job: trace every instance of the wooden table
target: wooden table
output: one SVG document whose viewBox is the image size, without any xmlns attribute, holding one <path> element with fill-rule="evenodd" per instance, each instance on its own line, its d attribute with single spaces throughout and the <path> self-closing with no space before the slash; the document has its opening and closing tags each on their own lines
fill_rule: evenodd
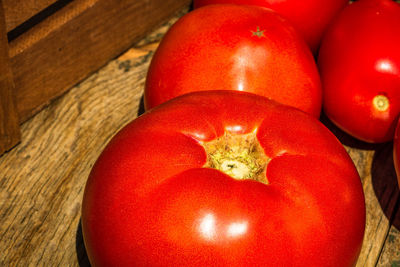
<svg viewBox="0 0 400 267">
<path fill-rule="evenodd" d="M 35 116 L 22 125 L 22 142 L 12 150 L 0 157 L 0 266 L 89 266 L 83 243 L 80 222 L 80 214 L 82 195 L 86 180 L 91 168 L 107 142 L 118 130 L 143 112 L 142 96 L 146 72 L 152 55 L 165 31 L 182 14 L 179 14 L 118 58 L 114 59 L 101 69 L 57 99 Z M 335 128 L 327 119 L 322 118 L 323 122 L 335 133 L 345 146 L 357 166 L 362 181 L 366 199 L 367 221 L 365 237 L 361 254 L 357 266 L 400 266 L 400 200 L 392 156 L 392 143 L 371 145 L 356 141 Z"/>
</svg>

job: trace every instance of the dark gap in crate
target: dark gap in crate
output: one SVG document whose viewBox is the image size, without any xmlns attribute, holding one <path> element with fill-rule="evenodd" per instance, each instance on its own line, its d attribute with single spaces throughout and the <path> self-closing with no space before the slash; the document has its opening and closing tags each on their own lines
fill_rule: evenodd
<svg viewBox="0 0 400 267">
<path fill-rule="evenodd" d="M 32 28 L 60 10 L 73 1 L 74 0 L 58 0 L 29 19 L 12 30 L 7 34 L 8 40 L 10 42 L 14 40 Z"/>
</svg>

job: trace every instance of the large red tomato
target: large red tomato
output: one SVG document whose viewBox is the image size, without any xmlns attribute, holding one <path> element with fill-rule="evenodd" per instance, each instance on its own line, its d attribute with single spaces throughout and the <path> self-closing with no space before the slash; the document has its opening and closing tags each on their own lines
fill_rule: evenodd
<svg viewBox="0 0 400 267">
<path fill-rule="evenodd" d="M 348 6 L 338 17 L 326 34 L 320 49 L 319 62 L 321 77 L 323 83 L 324 97 L 323 103 L 325 112 L 332 121 L 345 131 L 357 138 L 369 142 L 382 142 L 392 140 L 396 122 L 400 109 L 400 5 L 390 0 L 360 0 Z"/>
<path fill-rule="evenodd" d="M 194 0 L 194 8 L 196 8 L 211 4 L 228 4 L 226 3 L 238 4 L 255 5 L 269 8 L 279 13 L 289 20 L 297 29 L 302 35 L 313 51 L 316 52 L 324 32 L 329 24 L 334 18 L 340 10 L 344 8 L 348 2 L 348 0 L 301 0 L 303 1 L 295 0 Z"/>
<path fill-rule="evenodd" d="M 394 140 L 393 151 L 393 158 L 395 169 L 397 176 L 399 188 L 400 186 L 400 120 L 399 120 L 396 127 Z"/>
<path fill-rule="evenodd" d="M 177 98 L 146 113 L 132 122 L 112 139 L 94 166 L 87 183 L 84 195 L 82 214 L 82 228 L 89 259 L 94 266 L 334 266 L 350 266 L 356 262 L 362 244 L 365 220 L 365 208 L 362 188 L 358 174 L 350 158 L 340 143 L 318 120 L 298 110 L 250 93 L 230 91 L 194 92 Z"/>
<path fill-rule="evenodd" d="M 145 105 L 148 109 L 179 95 L 193 91 L 214 90 L 226 90 L 230 89 L 254 93 L 271 98 L 279 102 L 293 106 L 318 117 L 320 112 L 322 99 L 319 73 L 312 55 L 307 46 L 287 21 L 271 10 L 254 6 L 224 5 L 214 5 L 201 8 L 187 14 L 172 26 L 161 42 L 152 60 L 147 76 L 145 92 Z"/>
</svg>

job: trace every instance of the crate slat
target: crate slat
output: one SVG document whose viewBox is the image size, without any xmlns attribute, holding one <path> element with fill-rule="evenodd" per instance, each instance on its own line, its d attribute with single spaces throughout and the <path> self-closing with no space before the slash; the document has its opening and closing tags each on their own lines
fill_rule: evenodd
<svg viewBox="0 0 400 267">
<path fill-rule="evenodd" d="M 17 108 L 21 123 L 24 122 L 47 104 L 54 98 L 62 94 L 73 85 L 80 81 L 118 55 L 127 49 L 137 40 L 177 11 L 191 3 L 187 0 L 141 0 L 133 1 L 84 0 L 80 1 L 73 1 L 52 16 L 34 27 L 10 43 L 10 61 L 14 76 Z"/>
<path fill-rule="evenodd" d="M 20 139 L 19 121 L 14 103 L 13 93 L 14 87 L 12 75 L 10 68 L 8 54 L 8 43 L 6 37 L 5 23 L 3 9 L 0 4 L 0 155 L 7 150 L 14 146 Z"/>
<path fill-rule="evenodd" d="M 6 28 L 7 32 L 11 31 L 18 26 L 38 13 L 57 1 L 58 0 L 3 0 L 4 11 L 5 15 Z"/>
</svg>

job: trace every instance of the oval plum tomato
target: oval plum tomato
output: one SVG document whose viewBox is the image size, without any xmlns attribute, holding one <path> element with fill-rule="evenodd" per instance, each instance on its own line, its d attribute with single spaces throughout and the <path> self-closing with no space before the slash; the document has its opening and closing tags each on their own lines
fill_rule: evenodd
<svg viewBox="0 0 400 267">
<path fill-rule="evenodd" d="M 318 48 L 324 32 L 330 23 L 339 12 L 345 7 L 349 0 L 305 0 L 301 1 L 295 0 L 194 0 L 193 3 L 195 9 L 206 5 L 215 4 L 237 4 L 254 5 L 269 8 L 279 13 L 291 22 L 307 42 L 313 52 L 316 52 Z"/>
<path fill-rule="evenodd" d="M 323 103 L 325 112 L 332 121 L 347 133 L 361 140 L 374 143 L 389 141 L 393 139 L 396 121 L 398 115 L 400 111 L 400 52 L 399 48 L 400 38 L 400 5 L 390 0 L 361 0 L 355 2 L 344 9 L 327 32 L 321 45 L 318 63 L 320 68 L 321 77 L 323 85 L 324 97 Z"/>
<path fill-rule="evenodd" d="M 400 188 L 400 120 L 398 120 L 397 126 L 395 132 L 393 150 L 393 159 L 396 172 L 397 176 L 398 184 Z"/>
<path fill-rule="evenodd" d="M 112 139 L 95 164 L 87 182 L 83 200 L 82 225 L 84 239 L 90 261 L 95 266 L 319 266 L 352 266 L 356 261 L 362 244 L 365 221 L 364 197 L 359 176 L 350 158 L 335 136 L 315 118 L 296 109 L 250 93 L 231 91 L 193 92 L 174 99 L 147 112 L 129 124 Z"/>
<path fill-rule="evenodd" d="M 210 5 L 188 13 L 175 23 L 164 37 L 155 53 L 148 71 L 145 89 L 145 107 L 148 109 L 177 96 L 193 91 L 216 90 L 231 90 L 246 91 L 264 96 L 285 104 L 293 106 L 318 117 L 320 113 L 322 100 L 322 93 L 319 74 L 313 56 L 305 43 L 298 35 L 290 24 L 275 12 L 256 6 L 222 5 Z"/>
</svg>

